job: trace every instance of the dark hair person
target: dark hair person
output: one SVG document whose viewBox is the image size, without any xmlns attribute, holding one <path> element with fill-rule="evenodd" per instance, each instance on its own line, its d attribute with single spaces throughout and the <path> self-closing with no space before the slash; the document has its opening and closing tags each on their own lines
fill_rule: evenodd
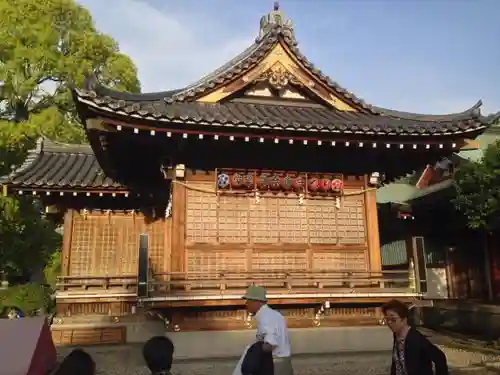
<svg viewBox="0 0 500 375">
<path fill-rule="evenodd" d="M 384 315 L 384 320 L 393 333 L 394 339 L 392 357 L 391 375 L 434 375 L 433 363 L 436 375 L 448 375 L 448 369 L 446 357 L 443 352 L 429 341 L 426 337 L 413 327 L 408 324 L 409 310 L 407 306 L 402 302 L 397 300 L 392 300 L 382 306 L 382 311 Z"/>
<path fill-rule="evenodd" d="M 171 369 L 173 358 L 174 346 L 171 340 L 164 336 L 155 336 L 146 342 L 143 348 L 143 356 L 147 366 L 149 369 L 152 375 L 169 375 Z"/>
<path fill-rule="evenodd" d="M 57 369 L 53 375 L 94 375 L 96 370 L 95 362 L 92 358 L 88 353 L 81 349 L 74 349 L 71 353 L 66 356 Z"/>
</svg>

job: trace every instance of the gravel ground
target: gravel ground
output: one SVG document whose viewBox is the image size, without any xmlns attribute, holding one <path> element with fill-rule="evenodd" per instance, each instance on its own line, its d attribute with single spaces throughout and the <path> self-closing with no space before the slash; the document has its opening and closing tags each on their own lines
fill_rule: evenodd
<svg viewBox="0 0 500 375">
<path fill-rule="evenodd" d="M 296 375 L 318 375 L 363 374 L 384 375 L 389 374 L 390 353 L 351 353 L 347 354 L 299 356 L 293 359 L 294 368 Z M 141 355 L 140 346 L 133 345 L 125 346 L 96 346 L 85 348 L 95 359 L 98 369 L 98 375 L 147 375 L 149 371 L 144 367 Z M 447 356 L 453 374 L 460 375 L 500 375 L 500 355 L 486 355 L 461 349 L 457 349 L 441 346 Z M 237 360 L 233 359 L 217 360 L 177 361 L 173 367 L 173 375 L 231 375 Z M 63 358 L 72 348 L 60 348 L 59 353 Z"/>
</svg>

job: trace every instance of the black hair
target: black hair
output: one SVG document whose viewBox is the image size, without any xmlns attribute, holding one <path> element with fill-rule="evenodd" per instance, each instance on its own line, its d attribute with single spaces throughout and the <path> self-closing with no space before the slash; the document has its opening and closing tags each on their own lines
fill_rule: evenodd
<svg viewBox="0 0 500 375">
<path fill-rule="evenodd" d="M 384 315 L 386 315 L 388 311 L 392 311 L 398 315 L 401 319 L 404 319 L 409 317 L 409 310 L 407 306 L 404 302 L 394 299 L 393 299 L 382 306 L 382 311 Z"/>
<path fill-rule="evenodd" d="M 152 373 L 156 373 L 164 371 L 170 371 L 172 364 L 174 350 L 174 346 L 171 340 L 164 336 L 155 336 L 147 341 L 143 347 L 142 353 L 147 366 Z"/>
<path fill-rule="evenodd" d="M 66 356 L 57 369 L 53 375 L 94 375 L 96 370 L 96 366 L 94 361 L 88 353 L 81 349 L 75 349 Z"/>
</svg>

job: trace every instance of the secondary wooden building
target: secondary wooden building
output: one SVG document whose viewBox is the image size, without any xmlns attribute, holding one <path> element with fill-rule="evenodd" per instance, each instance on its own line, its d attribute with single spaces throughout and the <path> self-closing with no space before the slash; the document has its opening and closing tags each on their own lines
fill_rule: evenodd
<svg viewBox="0 0 500 375">
<path fill-rule="evenodd" d="M 340 324 L 354 317 L 358 322 L 376 322 L 378 305 L 389 298 L 417 299 L 421 294 L 408 283 L 408 272 L 390 273 L 382 272 L 376 197 L 376 187 L 455 152 L 490 125 L 476 106 L 461 113 L 442 115 L 414 114 L 370 106 L 326 76 L 299 51 L 292 23 L 277 6 L 261 19 L 259 34 L 254 44 L 226 64 L 186 88 L 158 93 L 136 94 L 118 92 L 100 85 L 96 79 L 89 78 L 86 87 L 73 89 L 74 99 L 91 146 L 59 145 L 42 139 L 21 168 L 2 180 L 10 193 L 39 195 L 48 206 L 64 211 L 63 275 L 57 297 L 58 314 L 65 317 L 86 314 L 101 314 L 126 319 L 140 308 L 159 309 L 168 319 L 168 327 L 175 330 L 235 328 L 249 326 L 240 297 L 250 282 L 268 287 L 271 304 L 278 304 L 293 326 Z M 140 233 L 148 247 L 139 251 Z"/>
</svg>

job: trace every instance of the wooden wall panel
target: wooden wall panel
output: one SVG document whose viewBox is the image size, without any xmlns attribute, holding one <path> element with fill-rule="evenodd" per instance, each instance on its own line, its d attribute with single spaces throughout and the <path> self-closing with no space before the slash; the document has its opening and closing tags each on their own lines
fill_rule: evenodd
<svg viewBox="0 0 500 375">
<path fill-rule="evenodd" d="M 124 326 L 117 327 L 95 328 L 66 329 L 60 328 L 52 328 L 52 338 L 56 346 L 63 345 L 84 345 L 107 344 L 123 344 L 126 340 L 126 330 Z"/>
<path fill-rule="evenodd" d="M 186 188 L 186 224 L 185 228 L 186 248 L 186 272 L 263 271 L 304 271 L 308 269 L 333 271 L 342 269 L 365 270 L 369 269 L 367 217 L 367 211 L 363 190 L 362 181 L 356 180 L 356 189 L 351 186 L 341 200 L 339 209 L 335 198 L 306 199 L 304 204 L 299 204 L 299 199 L 294 195 L 263 195 L 258 203 L 252 195 L 242 196 L 217 195 L 205 191 L 213 191 L 213 181 L 187 181 L 193 189 Z M 360 194 L 348 195 L 359 190 Z"/>
<path fill-rule="evenodd" d="M 209 194 L 193 190 L 187 189 L 186 196 L 186 244 L 195 243 L 217 243 L 218 239 L 218 221 L 217 217 L 218 209 L 218 200 L 216 194 Z M 210 184 L 192 184 L 192 185 L 204 188 L 209 188 Z"/>
<path fill-rule="evenodd" d="M 279 205 L 278 213 L 279 221 L 279 237 L 280 241 L 286 243 L 303 244 L 309 242 L 309 228 L 311 224 L 308 225 L 308 213 L 310 210 L 310 205 L 301 205 L 297 204 L 297 199 L 289 198 L 284 198 L 277 200 Z"/>
<path fill-rule="evenodd" d="M 358 270 L 362 271 L 367 270 L 367 258 L 365 250 L 330 250 L 328 251 L 317 251 L 313 253 L 312 269 L 316 271 L 333 271 L 345 269 L 346 270 Z"/>
<path fill-rule="evenodd" d="M 198 243 L 240 243 L 267 244 L 307 244 L 366 245 L 367 241 L 365 201 L 365 194 L 347 195 L 341 199 L 340 209 L 336 207 L 336 202 L 334 198 L 308 199 L 301 205 L 297 196 L 269 195 L 263 196 L 257 204 L 253 196 L 221 196 L 188 188 L 186 196 L 186 245 Z M 188 186 L 202 190 L 213 190 L 213 182 L 190 182 Z M 347 194 L 354 190 L 346 190 Z"/>
<path fill-rule="evenodd" d="M 347 195 L 342 200 L 341 206 L 337 213 L 338 220 L 337 225 L 337 236 L 339 244 L 365 244 L 367 240 L 366 235 L 366 230 L 365 226 L 366 218 L 364 195 L 360 194 L 361 195 Z"/>
<path fill-rule="evenodd" d="M 326 199 L 322 200 L 312 200 L 307 202 L 307 218 L 310 243 L 315 244 L 334 244 L 338 242 L 338 229 L 337 227 L 339 211 L 335 205 L 335 200 L 331 199 Z"/>
<path fill-rule="evenodd" d="M 250 219 L 250 231 L 251 241 L 254 243 L 263 243 L 274 244 L 279 242 L 280 238 L 278 209 L 279 199 L 271 197 L 269 198 L 264 198 L 258 203 L 251 204 Z M 225 212 L 220 212 L 219 215 L 225 215 Z M 245 199 L 253 199 L 249 197 Z"/>
<path fill-rule="evenodd" d="M 137 273 L 138 261 L 138 251 L 139 235 L 144 232 L 149 234 L 149 250 L 150 264 L 154 272 L 168 272 L 170 261 L 170 242 L 165 240 L 166 232 L 169 228 L 164 219 L 147 222 L 145 217 L 141 214 L 121 214 L 92 212 L 85 215 L 74 212 L 73 219 L 71 237 L 69 269 L 69 276 L 100 276 L 133 275 Z"/>
<path fill-rule="evenodd" d="M 249 236 L 249 215 L 250 203 L 248 197 L 235 197 L 223 196 L 219 198 L 217 221 L 218 242 L 225 243 L 244 243 L 248 242 Z"/>
<path fill-rule="evenodd" d="M 246 263 L 246 256 L 244 251 L 234 249 L 220 250 L 188 249 L 186 254 L 187 262 L 187 272 L 192 273 L 209 272 L 214 274 L 228 272 L 244 272 L 247 270 Z"/>
<path fill-rule="evenodd" d="M 260 272 L 271 271 L 278 271 L 282 270 L 287 271 L 303 271 L 307 270 L 307 259 L 305 250 L 300 251 L 290 250 L 274 251 L 266 250 L 260 251 L 255 249 L 252 254 L 251 265 L 252 271 Z"/>
</svg>

